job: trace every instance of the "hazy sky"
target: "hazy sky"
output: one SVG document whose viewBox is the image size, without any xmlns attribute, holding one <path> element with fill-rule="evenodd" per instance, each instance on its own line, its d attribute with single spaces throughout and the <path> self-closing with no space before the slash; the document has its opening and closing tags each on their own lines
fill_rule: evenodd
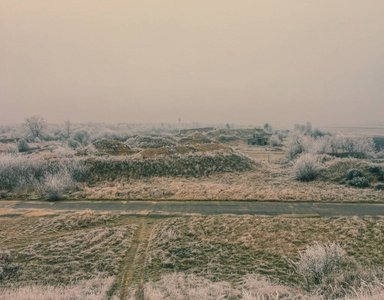
<svg viewBox="0 0 384 300">
<path fill-rule="evenodd" d="M 186 122 L 210 122 L 254 124 L 269 122 L 277 126 L 288 126 L 294 123 L 309 121 L 318 126 L 329 124 L 384 124 L 384 0 L 360 0 L 264 0 L 150 0 L 0 0 L 0 123 L 19 122 L 26 116 L 40 114 L 52 122 L 72 121 L 135 122 L 177 122 L 179 115 Z"/>
</svg>

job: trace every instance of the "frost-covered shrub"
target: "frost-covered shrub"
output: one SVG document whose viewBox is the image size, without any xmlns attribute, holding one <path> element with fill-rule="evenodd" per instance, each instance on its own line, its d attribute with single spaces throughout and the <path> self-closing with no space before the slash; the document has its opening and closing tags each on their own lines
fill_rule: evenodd
<svg viewBox="0 0 384 300">
<path fill-rule="evenodd" d="M 286 155 L 289 160 L 294 160 L 297 156 L 305 151 L 304 142 L 305 137 L 302 133 L 298 132 L 293 132 L 289 135 L 288 140 L 286 145 L 287 149 Z"/>
<path fill-rule="evenodd" d="M 357 169 L 351 169 L 347 171 L 347 175 L 346 176 L 347 180 L 351 180 L 358 177 L 363 177 L 363 172 L 361 170 Z"/>
<path fill-rule="evenodd" d="M 48 199 L 52 201 L 56 201 L 61 199 L 64 192 L 74 184 L 72 177 L 69 173 L 68 171 L 64 170 L 62 172 L 55 174 L 47 174 L 44 181 L 44 189 L 47 194 Z"/>
<path fill-rule="evenodd" d="M 75 150 L 76 149 L 80 147 L 81 146 L 79 142 L 71 138 L 70 137 L 67 141 L 68 146 L 73 149 Z"/>
<path fill-rule="evenodd" d="M 382 166 L 380 165 L 375 164 L 368 166 L 368 170 L 372 173 L 379 174 L 382 170 Z"/>
<path fill-rule="evenodd" d="M 286 154 L 288 159 L 293 159 L 302 153 L 323 154 L 330 154 L 345 157 L 351 157 L 362 158 L 374 156 L 375 149 L 373 139 L 369 137 L 362 136 L 354 137 L 347 137 L 340 135 L 316 135 L 316 136 L 308 134 L 300 130 L 295 130 L 289 134 L 289 137 L 286 145 L 287 147 L 287 152 Z"/>
<path fill-rule="evenodd" d="M 375 190 L 384 190 L 384 183 L 377 183 L 374 187 Z"/>
<path fill-rule="evenodd" d="M 277 135 L 273 135 L 275 136 L 272 136 L 270 140 L 270 144 L 274 147 L 279 146 L 280 144 L 280 140 L 278 136 Z"/>
<path fill-rule="evenodd" d="M 17 145 L 19 152 L 26 152 L 30 151 L 30 148 L 26 140 L 24 139 L 20 139 L 17 144 Z"/>
<path fill-rule="evenodd" d="M 294 177 L 296 180 L 309 182 L 315 179 L 319 173 L 321 169 L 317 159 L 316 157 L 310 154 L 305 154 L 298 158 L 294 165 L 293 169 L 294 173 Z"/>
<path fill-rule="evenodd" d="M 73 136 L 73 139 L 79 142 L 80 144 L 85 145 L 89 142 L 90 137 L 90 133 L 86 130 L 84 129 L 80 129 L 76 131 Z"/>
<path fill-rule="evenodd" d="M 325 278 L 330 275 L 335 271 L 345 262 L 346 258 L 346 253 L 339 244 L 333 242 L 328 244 L 321 244 L 317 243 L 311 246 L 307 246 L 306 250 L 299 252 L 299 260 L 295 263 L 296 267 L 296 272 L 303 277 L 306 284 L 308 291 L 314 285 L 318 285 L 322 283 Z"/>
<path fill-rule="evenodd" d="M 375 145 L 373 139 L 373 138 L 365 136 L 361 136 L 359 137 L 344 137 L 344 141 L 342 145 L 343 150 L 347 152 L 348 153 L 359 153 L 367 157 L 372 155 L 375 151 Z"/>
<path fill-rule="evenodd" d="M 347 184 L 354 187 L 363 188 L 371 186 L 367 178 L 363 177 L 355 177 L 352 179 L 347 181 Z"/>
<path fill-rule="evenodd" d="M 54 160 L 50 160 L 37 156 L 30 156 L 0 155 L 0 189 L 10 190 L 17 189 L 39 189 L 40 185 L 44 183 L 48 174 L 54 175 L 57 174 L 61 174 L 64 172 L 68 172 L 75 181 L 83 181 L 87 175 L 87 170 L 84 164 L 81 160 L 72 158 L 70 159 L 64 158 Z"/>
</svg>

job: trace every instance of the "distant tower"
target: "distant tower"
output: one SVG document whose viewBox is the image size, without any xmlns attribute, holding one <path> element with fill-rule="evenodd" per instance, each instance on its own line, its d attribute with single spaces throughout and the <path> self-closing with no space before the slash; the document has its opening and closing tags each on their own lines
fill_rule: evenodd
<svg viewBox="0 0 384 300">
<path fill-rule="evenodd" d="M 181 117 L 179 117 L 179 136 L 181 133 Z"/>
</svg>

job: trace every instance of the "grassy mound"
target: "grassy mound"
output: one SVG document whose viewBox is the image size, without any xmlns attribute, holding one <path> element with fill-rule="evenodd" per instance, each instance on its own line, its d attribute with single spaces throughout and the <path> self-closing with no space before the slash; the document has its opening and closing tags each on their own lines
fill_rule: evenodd
<svg viewBox="0 0 384 300">
<path fill-rule="evenodd" d="M 110 139 L 100 139 L 102 140 L 95 141 L 93 144 L 97 151 L 103 154 L 118 156 L 121 155 L 129 155 L 135 153 L 129 146 L 119 141 Z"/>
<path fill-rule="evenodd" d="M 187 137 L 182 138 L 179 142 L 180 145 L 191 145 L 206 144 L 213 143 L 213 141 L 205 136 L 206 135 L 198 134 L 194 134 Z"/>
<path fill-rule="evenodd" d="M 125 179 L 165 176 L 192 176 L 194 177 L 207 176 L 214 173 L 243 171 L 252 169 L 254 163 L 249 159 L 231 151 L 208 151 L 204 152 L 192 147 L 177 147 L 173 148 L 148 149 L 133 157 L 119 158 L 91 158 L 86 161 L 90 176 L 89 181 Z"/>
<path fill-rule="evenodd" d="M 204 153 L 216 151 L 222 151 L 227 153 L 231 153 L 233 152 L 231 148 L 225 146 L 220 144 L 216 144 L 212 143 L 213 144 L 199 144 L 194 146 L 188 145 L 184 145 L 180 146 L 170 147 L 152 148 L 144 150 L 139 153 L 142 158 L 154 158 L 162 156 L 171 157 L 188 154 L 191 154 L 200 152 Z"/>
<path fill-rule="evenodd" d="M 252 137 L 256 130 L 252 129 L 220 129 L 215 131 L 208 133 L 208 137 L 209 137 L 216 141 L 223 143 L 230 143 L 228 144 L 235 142 L 242 141 L 246 142 L 250 137 Z"/>
<path fill-rule="evenodd" d="M 170 146 L 168 147 L 174 146 L 177 144 L 175 140 L 171 137 L 164 136 L 160 137 L 154 136 L 136 136 L 131 138 L 126 141 L 126 144 L 132 147 L 137 148 L 145 149 L 150 148 L 158 148 L 165 147 Z"/>
</svg>

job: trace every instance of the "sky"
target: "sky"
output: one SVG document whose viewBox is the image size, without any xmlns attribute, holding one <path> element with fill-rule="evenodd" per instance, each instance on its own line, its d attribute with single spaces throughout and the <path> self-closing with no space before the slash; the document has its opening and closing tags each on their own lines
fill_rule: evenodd
<svg viewBox="0 0 384 300">
<path fill-rule="evenodd" d="M 163 122 L 176 123 L 181 115 L 183 122 L 258 124 L 270 123 L 280 127 L 310 121 L 316 126 L 339 125 L 384 126 L 384 0 L 279 0 L 239 0 L 67 0 L 63 1 L 41 0 L 0 0 L 0 123 L 21 123 L 26 116 L 39 115 L 51 122 L 62 122 L 67 119 L 73 122 Z"/>
</svg>

